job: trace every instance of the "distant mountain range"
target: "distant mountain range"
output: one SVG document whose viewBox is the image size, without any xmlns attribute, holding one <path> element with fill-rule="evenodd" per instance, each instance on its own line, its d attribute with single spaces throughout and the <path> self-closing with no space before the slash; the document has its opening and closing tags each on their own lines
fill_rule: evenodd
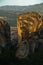
<svg viewBox="0 0 43 65">
<path fill-rule="evenodd" d="M 15 11 L 17 12 L 18 11 L 24 12 L 31 11 L 35 11 L 41 13 L 43 13 L 43 3 L 34 5 L 26 6 L 10 6 L 8 5 L 0 7 L 0 10 L 5 10 L 10 11 L 8 10 Z"/>
<path fill-rule="evenodd" d="M 43 3 L 34 5 L 26 6 L 7 6 L 9 5 L 0 7 L 0 16 L 2 16 L 6 17 L 6 19 L 10 25 L 14 26 L 15 25 L 16 27 L 16 19 L 19 13 L 20 14 L 21 13 L 28 12 L 32 11 L 37 12 L 42 15 L 43 15 Z M 12 22 L 13 22 L 13 23 L 12 24 Z"/>
</svg>

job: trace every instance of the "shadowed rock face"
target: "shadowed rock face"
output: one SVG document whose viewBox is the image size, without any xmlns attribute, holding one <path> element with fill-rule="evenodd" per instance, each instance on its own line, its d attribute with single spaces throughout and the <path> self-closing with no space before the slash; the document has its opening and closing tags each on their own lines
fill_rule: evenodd
<svg viewBox="0 0 43 65">
<path fill-rule="evenodd" d="M 3 19 L 0 19 L 0 44 L 1 46 L 5 46 L 5 44 L 10 43 L 10 27 L 8 23 Z"/>
<path fill-rule="evenodd" d="M 36 32 L 40 31 L 41 28 L 43 28 L 42 20 L 42 16 L 35 12 L 27 12 L 29 13 L 20 14 L 17 19 L 17 23 L 18 31 L 18 47 L 16 56 L 19 58 L 26 58 L 28 54 L 30 54 L 34 53 L 35 47 L 38 47 L 38 42 L 35 40 L 38 39 L 38 34 Z M 35 33 L 35 34 L 34 35 L 34 33 Z M 39 36 L 40 36 L 40 35 L 39 34 Z M 36 45 L 36 43 L 37 43 L 37 44 Z M 28 52 L 28 53 L 27 54 L 27 52 Z"/>
</svg>

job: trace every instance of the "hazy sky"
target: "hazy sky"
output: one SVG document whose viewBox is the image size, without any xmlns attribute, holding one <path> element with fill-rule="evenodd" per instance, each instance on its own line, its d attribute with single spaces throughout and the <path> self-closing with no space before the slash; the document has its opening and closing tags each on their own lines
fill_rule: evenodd
<svg viewBox="0 0 43 65">
<path fill-rule="evenodd" d="M 43 0 L 0 0 L 0 6 L 7 5 L 17 5 L 24 6 L 27 5 L 25 6 L 29 5 L 38 4 L 43 2 Z"/>
</svg>

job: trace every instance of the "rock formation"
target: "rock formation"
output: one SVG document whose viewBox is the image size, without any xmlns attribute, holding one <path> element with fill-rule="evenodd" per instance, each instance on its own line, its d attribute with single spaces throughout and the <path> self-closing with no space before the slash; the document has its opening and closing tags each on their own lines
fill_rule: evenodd
<svg viewBox="0 0 43 65">
<path fill-rule="evenodd" d="M 24 13 L 19 15 L 17 19 L 17 23 L 18 31 L 18 46 L 16 56 L 19 58 L 25 58 L 29 55 L 33 53 L 34 53 L 35 48 L 38 47 L 38 43 L 37 39 L 39 39 L 38 35 L 41 28 L 42 29 L 43 29 L 42 16 L 39 14 L 35 12 L 27 12 L 29 13 Z M 39 34 L 39 36 L 40 36 L 40 35 Z"/>
<path fill-rule="evenodd" d="M 0 45 L 2 46 L 6 46 L 4 45 L 10 43 L 10 27 L 8 23 L 3 19 L 0 18 Z"/>
</svg>

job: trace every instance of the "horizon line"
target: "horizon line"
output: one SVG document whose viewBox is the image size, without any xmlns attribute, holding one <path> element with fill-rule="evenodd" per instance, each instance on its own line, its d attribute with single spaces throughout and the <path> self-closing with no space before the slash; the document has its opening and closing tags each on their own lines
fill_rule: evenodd
<svg viewBox="0 0 43 65">
<path fill-rule="evenodd" d="M 34 4 L 28 5 L 4 5 L 0 6 L 0 7 L 7 6 L 31 6 L 43 4 L 43 2 L 41 3 Z"/>
</svg>

